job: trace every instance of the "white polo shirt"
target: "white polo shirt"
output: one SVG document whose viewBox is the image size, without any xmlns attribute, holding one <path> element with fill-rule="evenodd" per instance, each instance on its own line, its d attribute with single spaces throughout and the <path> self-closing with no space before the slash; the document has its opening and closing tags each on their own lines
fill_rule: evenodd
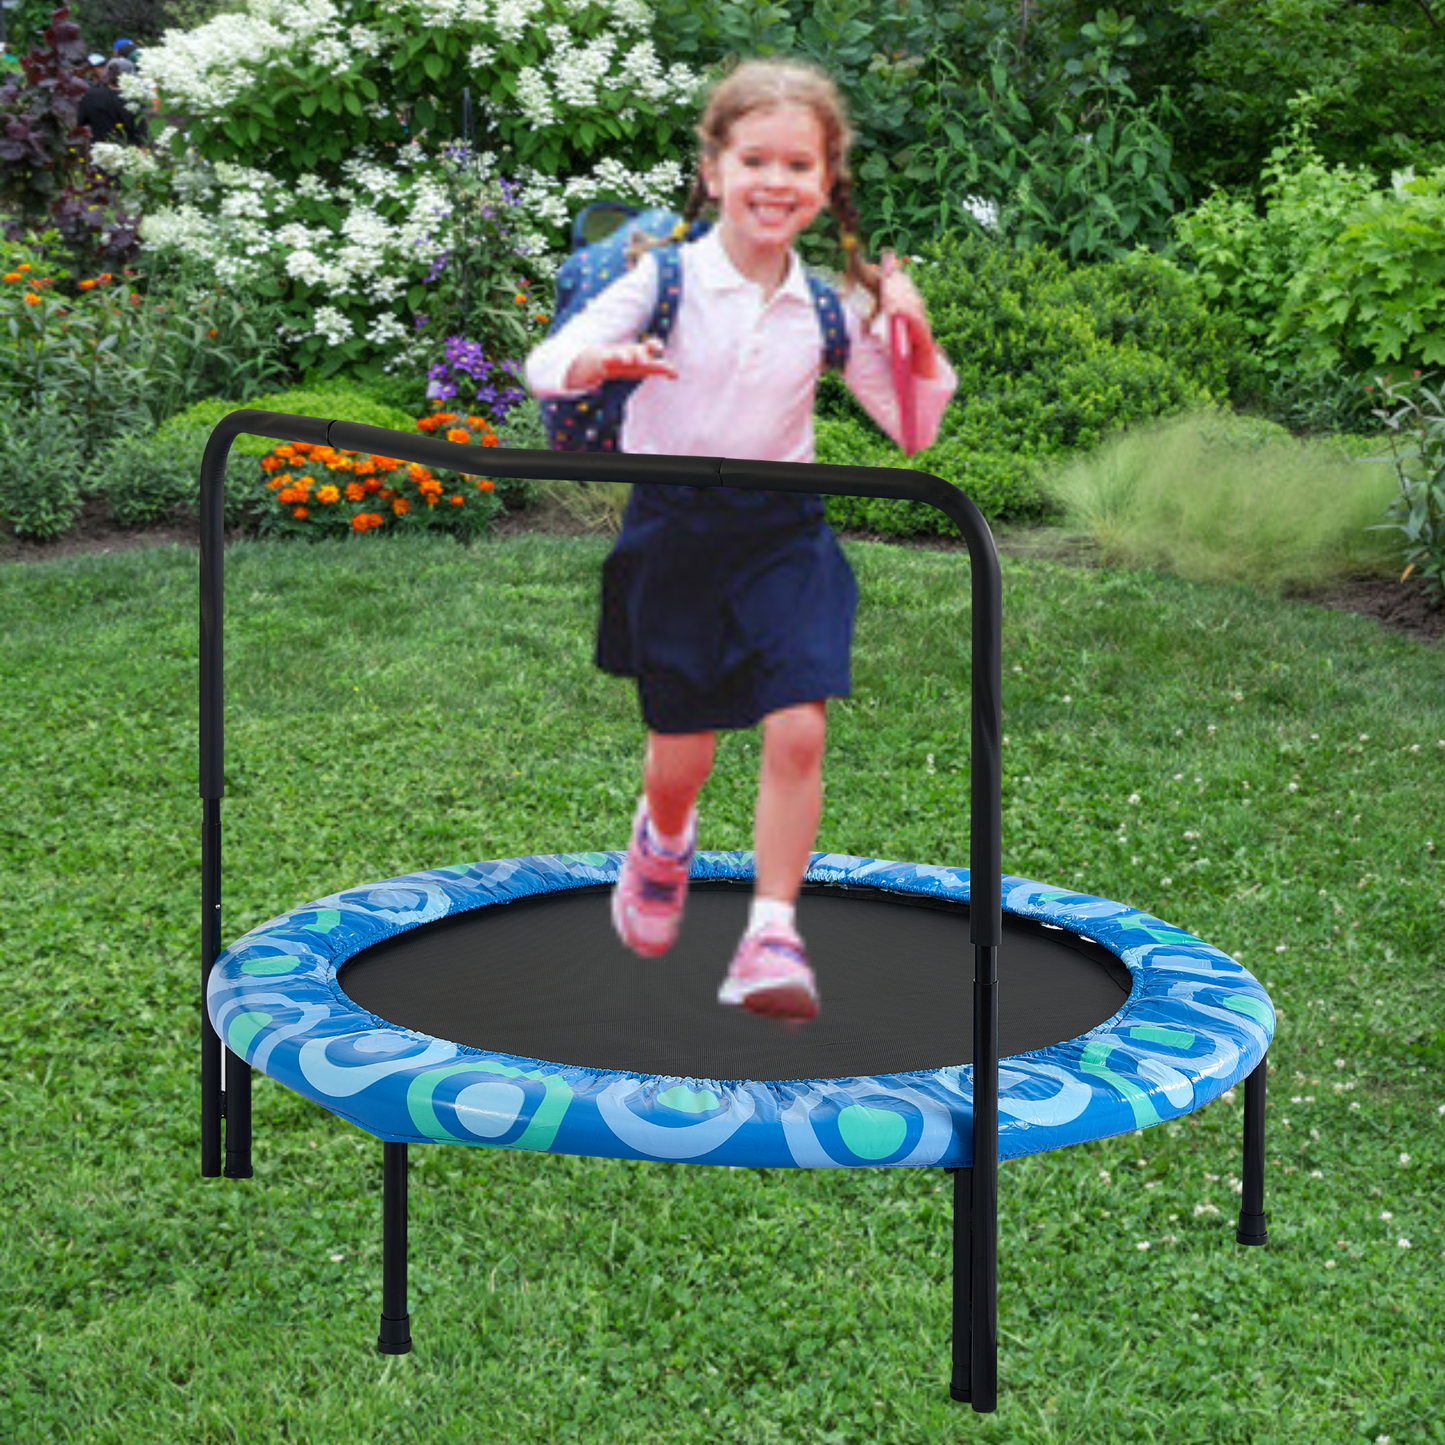
<svg viewBox="0 0 1445 1445">
<path fill-rule="evenodd" d="M 736 270 L 715 227 L 699 240 L 681 247 L 682 299 L 666 349 L 679 377 L 646 377 L 628 399 L 619 439 L 621 452 L 708 456 L 809 463 L 815 459 L 814 399 L 824 355 L 821 329 L 801 260 L 791 251 L 785 281 L 766 302 L 763 287 Z M 581 395 L 562 384 L 571 365 L 583 349 L 636 341 L 655 311 L 658 283 L 657 258 L 647 252 L 633 268 L 610 284 L 566 324 L 531 352 L 524 367 L 528 386 L 537 397 Z M 895 442 L 901 438 L 887 339 L 887 320 L 881 313 L 871 329 L 863 324 L 872 296 L 860 288 L 840 297 L 851 346 L 844 381 L 861 404 Z M 940 350 L 936 377 L 916 382 L 916 424 L 920 446 L 931 445 L 958 379 Z"/>
</svg>

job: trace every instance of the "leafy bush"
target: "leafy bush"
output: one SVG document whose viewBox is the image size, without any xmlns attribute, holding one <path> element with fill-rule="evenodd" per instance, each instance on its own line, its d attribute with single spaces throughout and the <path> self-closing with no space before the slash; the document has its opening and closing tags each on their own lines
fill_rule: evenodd
<svg viewBox="0 0 1445 1445">
<path fill-rule="evenodd" d="M 1221 408 L 1206 408 L 1129 430 L 1090 453 L 1056 463 L 1043 478 L 1044 487 L 1062 508 L 1065 525 L 1093 537 L 1108 561 L 1169 569 L 1184 577 L 1205 581 L 1247 581 L 1269 589 L 1320 583 L 1362 571 L 1380 572 L 1388 563 L 1388 549 L 1365 531 L 1370 518 L 1378 516 L 1392 488 L 1388 465 L 1378 455 L 1362 459 L 1335 445 L 1295 440 L 1284 428 L 1260 418 L 1241 418 Z"/>
<path fill-rule="evenodd" d="M 79 73 L 85 64 L 86 48 L 78 27 L 70 19 L 68 8 L 57 8 L 39 41 L 20 57 L 20 69 L 0 84 L 0 204 L 20 222 L 10 228 L 12 240 L 26 224 L 40 223 L 78 173 L 82 133 L 76 134 L 77 108 L 88 87 Z"/>
<path fill-rule="evenodd" d="M 155 287 L 149 297 L 133 290 L 138 278 L 133 270 L 78 277 L 56 263 L 59 251 L 54 233 L 42 233 L 34 245 L 6 244 L 0 254 L 0 401 L 25 409 L 49 395 L 63 402 L 80 434 L 81 450 L 89 458 L 113 436 L 159 420 L 207 389 L 235 388 L 274 376 L 279 368 L 274 339 L 265 335 L 265 307 L 257 308 L 244 296 L 180 285 Z"/>
<path fill-rule="evenodd" d="M 187 119 L 192 138 L 208 159 L 262 167 L 295 183 L 317 176 L 337 182 L 343 161 L 364 148 L 399 147 L 423 133 L 443 143 L 461 134 L 461 90 L 469 86 L 478 112 L 483 148 L 505 151 L 521 166 L 554 176 L 584 173 L 605 159 L 634 169 L 655 166 L 686 146 L 701 77 L 682 65 L 664 66 L 653 47 L 651 11 L 644 5 L 610 5 L 599 0 L 507 7 L 436 5 L 424 0 L 338 0 L 323 7 L 292 0 L 251 0 L 248 14 L 219 16 L 192 32 L 174 32 L 142 55 L 140 70 Z"/>
<path fill-rule="evenodd" d="M 1301 364 L 1312 371 L 1338 365 L 1357 374 L 1392 363 L 1405 368 L 1445 364 L 1445 165 L 1426 176 L 1397 173 L 1389 190 L 1366 194 L 1344 218 L 1338 232 L 1325 243 L 1309 271 L 1294 275 L 1277 325 L 1281 336 L 1300 339 Z"/>
<path fill-rule="evenodd" d="M 209 433 L 199 428 L 188 430 L 172 428 L 163 443 L 152 429 L 129 432 L 113 439 L 100 455 L 90 490 L 103 496 L 111 518 L 122 526 L 137 527 L 196 518 L 199 513 L 199 479 L 201 459 Z M 253 463 L 232 456 L 228 461 L 228 483 L 225 499 L 226 525 L 241 525 L 254 510 L 246 495 L 245 482 L 251 480 Z"/>
<path fill-rule="evenodd" d="M 1432 593 L 1445 599 L 1445 387 L 1431 387 L 1429 378 L 1416 371 L 1410 381 L 1395 382 L 1388 376 L 1381 379 L 1381 398 L 1385 404 L 1373 412 L 1385 428 L 1400 489 L 1388 508 L 1389 521 L 1375 529 L 1402 533 L 1405 565 L 1402 581 L 1418 570 Z"/>
<path fill-rule="evenodd" d="M 47 398 L 38 406 L 9 413 L 0 419 L 0 518 L 19 536 L 43 540 L 60 536 L 73 526 L 84 506 L 84 460 L 72 423 L 55 399 Z"/>
<path fill-rule="evenodd" d="M 1188 185 L 1174 164 L 1169 131 L 1181 119 L 1167 91 L 1140 105 L 1115 54 L 1144 39 L 1133 18 L 1104 11 L 1080 30 L 1088 49 L 1066 63 L 1075 82 L 1062 104 L 1055 98 L 1030 106 L 1011 63 L 1013 40 L 1002 32 L 992 42 L 984 75 L 969 75 L 939 57 L 940 78 L 920 83 L 914 100 L 922 115 L 923 138 L 908 148 L 908 166 L 901 176 L 881 176 L 871 157 L 860 165 L 860 176 L 882 180 L 877 237 L 913 250 L 923 236 L 954 227 L 970 213 L 1017 247 L 1053 246 L 1077 261 L 1117 258 L 1139 245 L 1166 253 L 1175 243 L 1169 226 L 1174 212 L 1189 201 Z M 988 217 L 967 198 L 980 198 L 992 208 Z"/>
<path fill-rule="evenodd" d="M 1249 372 L 1243 337 L 1227 320 L 1211 312 L 1192 279 L 1168 260 L 1140 250 L 1120 260 L 1073 268 L 1058 254 L 1043 247 L 1020 253 L 979 236 L 954 234 L 929 243 L 914 278 L 927 304 L 936 339 L 954 366 L 960 382 L 934 444 L 913 463 L 961 487 L 992 520 L 1042 517 L 1050 505 L 1037 483 L 1039 463 L 1073 450 L 1091 448 L 1115 431 L 1204 402 L 1225 399 Z M 899 465 L 904 460 L 835 380 L 826 380 L 821 395 L 817 460 L 862 465 Z M 829 500 L 830 514 L 841 524 L 882 532 L 947 532 L 953 525 L 935 510 L 916 504 L 850 498 Z"/>
<path fill-rule="evenodd" d="M 193 404 L 164 423 L 157 432 L 157 443 L 166 449 L 180 444 L 180 439 L 199 432 L 205 438 L 225 416 L 239 409 L 253 409 L 361 423 L 410 433 L 416 430 L 415 415 L 373 399 L 369 394 L 346 383 L 335 381 L 303 388 L 251 395 L 242 400 L 209 399 Z M 243 434 L 235 438 L 231 450 L 233 455 L 260 457 L 272 452 L 274 440 Z M 195 463 L 199 468 L 200 452 L 196 452 Z"/>
</svg>

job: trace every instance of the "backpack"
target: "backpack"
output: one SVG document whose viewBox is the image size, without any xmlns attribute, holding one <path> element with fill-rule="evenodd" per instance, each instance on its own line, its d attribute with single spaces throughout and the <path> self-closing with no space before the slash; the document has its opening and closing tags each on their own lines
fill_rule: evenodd
<svg viewBox="0 0 1445 1445">
<path fill-rule="evenodd" d="M 635 227 L 655 237 L 670 236 L 682 218 L 677 213 L 654 209 L 645 210 L 605 200 L 586 207 L 574 220 L 571 253 L 557 272 L 554 311 L 548 330 L 549 337 L 626 270 L 625 247 Z M 615 451 L 627 400 L 644 378 L 614 378 L 582 396 L 541 398 L 540 408 L 549 446 L 554 450 Z M 834 290 L 814 274 L 807 275 L 824 340 L 824 367 L 843 371 L 848 361 L 849 345 L 840 303 Z M 677 242 L 653 250 L 659 266 L 659 295 L 646 333 L 667 342 L 681 296 L 682 270 Z M 621 211 L 625 222 L 599 241 L 585 242 L 587 217 L 600 210 Z M 692 242 L 711 230 L 711 222 L 697 220 L 688 229 L 684 241 Z"/>
</svg>

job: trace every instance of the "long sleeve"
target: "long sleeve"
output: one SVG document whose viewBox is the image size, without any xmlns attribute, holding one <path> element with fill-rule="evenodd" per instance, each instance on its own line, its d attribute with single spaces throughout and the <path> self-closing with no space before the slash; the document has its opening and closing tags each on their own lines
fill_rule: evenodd
<svg viewBox="0 0 1445 1445">
<path fill-rule="evenodd" d="M 866 322 L 866 308 L 871 308 L 871 298 L 864 292 L 857 299 L 850 297 L 843 302 L 851 340 L 849 361 L 843 379 L 863 407 L 895 442 L 902 444 L 901 415 L 893 381 L 887 317 L 881 314 L 870 327 Z M 957 388 L 957 376 L 944 352 L 935 344 L 938 372 L 930 379 L 917 378 L 915 383 L 917 439 L 921 450 L 934 444 L 946 406 Z"/>
<path fill-rule="evenodd" d="M 588 347 L 613 345 L 636 340 L 650 319 L 656 306 L 658 278 L 656 259 L 646 253 L 637 264 L 595 296 L 564 325 L 538 345 L 527 357 L 524 370 L 529 389 L 538 397 L 577 396 L 583 392 L 565 387 L 565 378 L 573 362 Z"/>
</svg>

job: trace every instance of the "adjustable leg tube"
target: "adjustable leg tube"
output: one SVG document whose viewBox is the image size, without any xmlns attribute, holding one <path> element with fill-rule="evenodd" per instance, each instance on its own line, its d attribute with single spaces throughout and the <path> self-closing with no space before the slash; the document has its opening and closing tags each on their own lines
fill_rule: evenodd
<svg viewBox="0 0 1445 1445">
<path fill-rule="evenodd" d="M 383 1304 L 377 1348 L 383 1354 L 408 1354 L 412 1347 L 407 1309 L 407 1144 L 384 1142 L 383 1257 Z"/>
<path fill-rule="evenodd" d="M 953 1327 L 951 1399 L 968 1403 L 971 1398 L 972 1298 L 972 1169 L 949 1170 L 953 1177 Z"/>
<path fill-rule="evenodd" d="M 1243 1136 L 1242 1202 L 1236 1236 L 1238 1243 L 1245 1245 L 1264 1245 L 1267 1239 L 1266 1218 L 1264 1210 L 1265 1114 L 1267 1054 L 1246 1079 Z"/>
</svg>

